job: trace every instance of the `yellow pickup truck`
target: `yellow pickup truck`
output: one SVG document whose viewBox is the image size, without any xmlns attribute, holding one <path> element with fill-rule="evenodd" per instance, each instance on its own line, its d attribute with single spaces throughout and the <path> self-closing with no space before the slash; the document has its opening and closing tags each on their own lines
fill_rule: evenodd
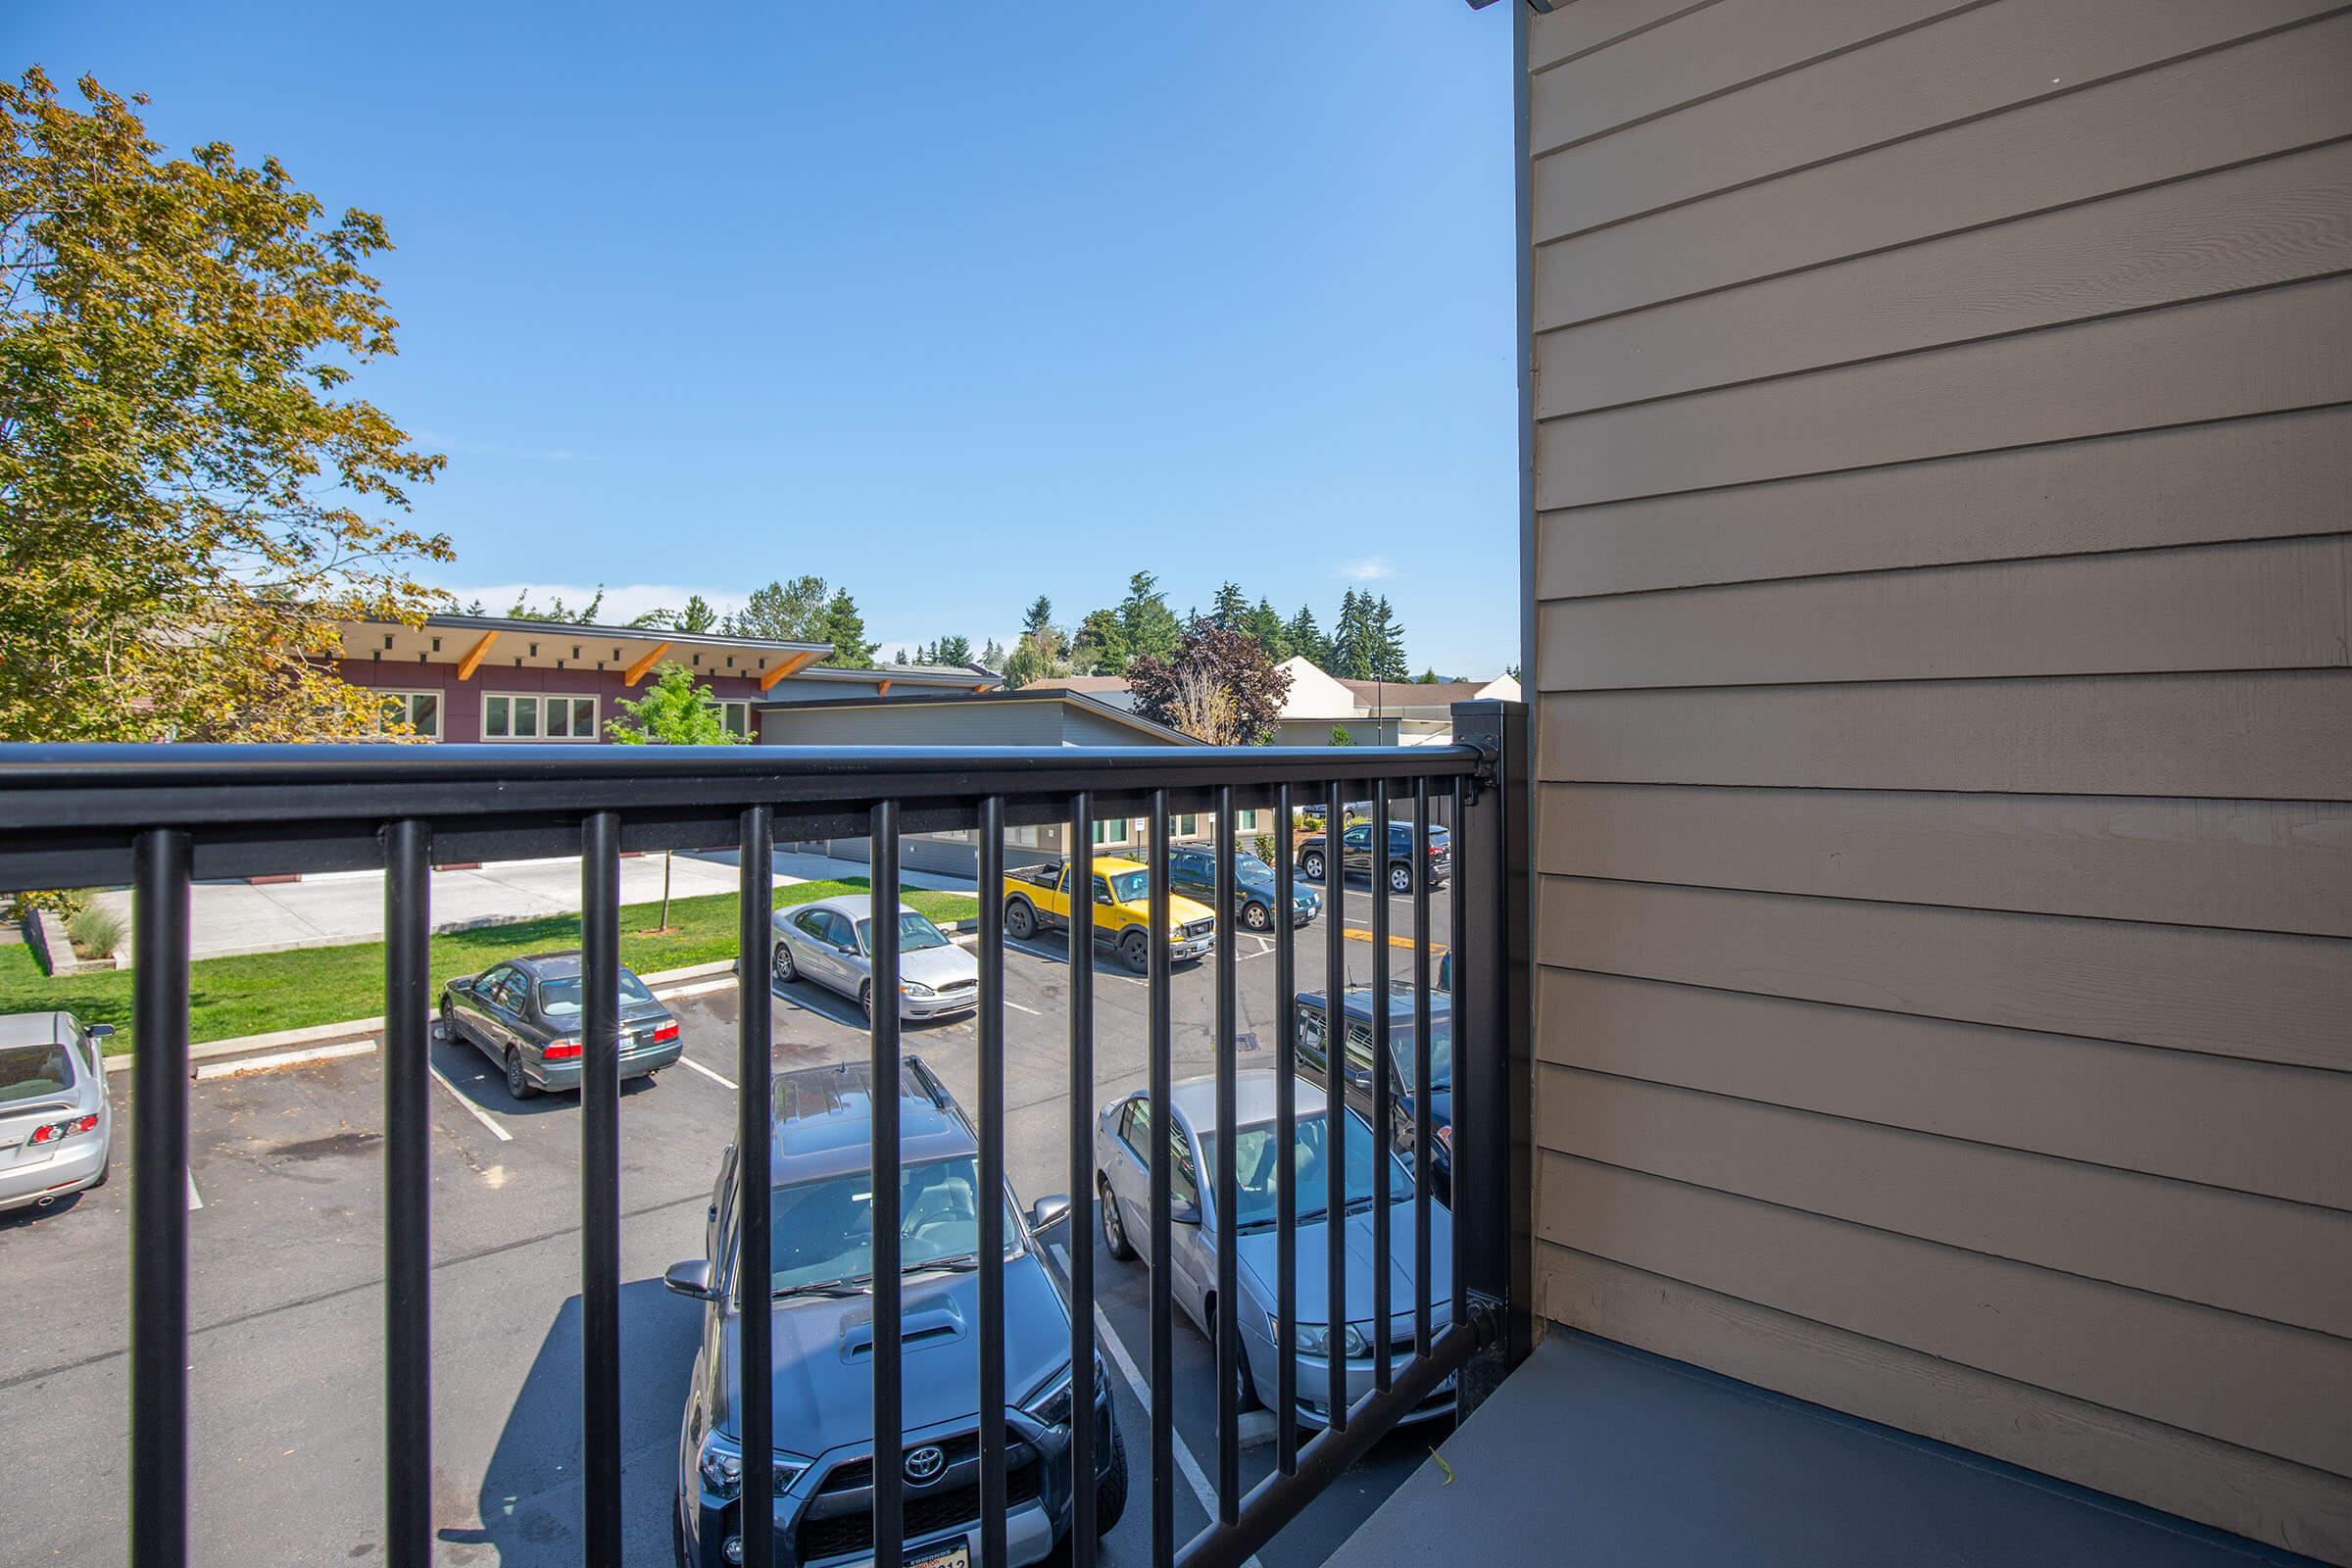
<svg viewBox="0 0 2352 1568">
<path fill-rule="evenodd" d="M 1094 862 L 1094 936 L 1098 944 L 1111 947 L 1133 973 L 1147 972 L 1150 954 L 1149 872 L 1145 866 L 1124 858 L 1097 858 Z M 1069 869 L 1066 860 L 1054 860 L 1009 871 L 1004 878 L 1004 927 L 1008 937 L 1024 941 L 1043 929 L 1069 925 Z M 1213 949 L 1216 923 L 1211 908 L 1173 893 L 1169 901 L 1169 957 L 1174 962 L 1195 961 Z"/>
</svg>

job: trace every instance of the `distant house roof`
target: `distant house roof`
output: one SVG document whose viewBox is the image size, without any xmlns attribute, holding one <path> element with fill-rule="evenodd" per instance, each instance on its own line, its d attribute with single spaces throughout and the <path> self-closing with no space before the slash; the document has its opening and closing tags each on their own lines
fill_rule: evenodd
<svg viewBox="0 0 2352 1568">
<path fill-rule="evenodd" d="M 1194 746 L 1204 744 L 1192 736 L 1145 718 L 1132 711 L 1085 694 L 1025 687 L 1017 690 L 996 690 L 963 694 L 928 692 L 903 696 L 864 696 L 833 699 L 815 698 L 754 704 L 755 711 L 808 711 L 860 709 L 894 710 L 926 705 L 950 705 L 957 707 L 1014 706 L 1024 704 L 1056 704 L 1117 723 L 1137 732 L 1141 738 L 1159 744 Z"/>
<path fill-rule="evenodd" d="M 1494 682 L 1460 681 L 1432 683 L 1361 680 L 1340 677 L 1338 683 L 1349 690 L 1367 710 L 1393 710 L 1400 706 L 1421 707 L 1449 706 L 1454 703 L 1475 700 L 1486 694 Z"/>
<path fill-rule="evenodd" d="M 432 615 L 416 628 L 395 621 L 355 621 L 342 623 L 343 659 L 397 663 L 462 663 L 471 660 L 509 667 L 627 669 L 648 660 L 676 661 L 700 676 L 788 677 L 804 681 L 906 684 L 933 689 L 988 690 L 1001 686 L 1002 676 L 978 666 L 885 665 L 870 669 L 818 664 L 834 651 L 830 643 L 744 637 L 711 632 L 691 633 L 651 626 L 624 626 L 452 613 Z"/>
<path fill-rule="evenodd" d="M 1058 691 L 1094 695 L 1109 692 L 1125 693 L 1131 690 L 1130 682 L 1124 676 L 1108 675 L 1074 675 L 1036 681 L 1024 686 L 1021 690 L 1046 692 Z"/>
</svg>

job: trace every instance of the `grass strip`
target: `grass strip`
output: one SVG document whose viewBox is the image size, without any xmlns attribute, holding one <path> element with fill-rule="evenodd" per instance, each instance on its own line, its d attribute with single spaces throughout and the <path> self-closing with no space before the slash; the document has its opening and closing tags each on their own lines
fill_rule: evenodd
<svg viewBox="0 0 2352 1568">
<path fill-rule="evenodd" d="M 384 1006 L 384 943 L 376 941 L 197 960 L 190 965 L 191 1044 L 380 1015 Z M 733 958 L 737 944 L 737 898 L 724 894 L 673 900 L 668 931 L 655 932 L 659 903 L 633 904 L 620 908 L 622 964 L 640 974 Z M 111 1022 L 119 1031 L 108 1043 L 109 1055 L 131 1051 L 131 969 L 53 977 L 43 973 L 24 945 L 0 946 L 0 1014 L 63 1009 L 86 1023 Z M 434 935 L 430 941 L 430 969 L 435 995 L 443 982 L 516 956 L 579 946 L 580 916 L 568 913 Z M 968 894 L 912 888 L 903 890 L 904 901 L 942 925 L 977 916 L 978 901 Z M 773 890 L 777 908 L 869 890 L 863 877 L 781 885 Z"/>
</svg>

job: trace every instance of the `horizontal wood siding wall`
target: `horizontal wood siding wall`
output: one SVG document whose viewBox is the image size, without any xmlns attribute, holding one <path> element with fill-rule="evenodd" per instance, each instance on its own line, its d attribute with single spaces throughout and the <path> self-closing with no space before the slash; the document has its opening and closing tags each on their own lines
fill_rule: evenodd
<svg viewBox="0 0 2352 1568">
<path fill-rule="evenodd" d="M 2321 1557 L 2352 1563 L 2352 6 L 2306 0 L 1571 0 L 1531 24 L 1536 401 L 1537 1285 L 1546 1316 Z"/>
</svg>

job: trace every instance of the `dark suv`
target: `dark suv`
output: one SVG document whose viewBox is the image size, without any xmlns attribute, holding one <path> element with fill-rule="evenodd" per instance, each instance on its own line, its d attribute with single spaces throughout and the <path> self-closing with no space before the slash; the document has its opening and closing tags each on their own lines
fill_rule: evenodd
<svg viewBox="0 0 2352 1568">
<path fill-rule="evenodd" d="M 716 1568 L 742 1560 L 737 1349 L 743 1304 L 772 1312 L 774 1429 L 782 1446 L 773 1454 L 775 1561 L 790 1568 L 829 1568 L 871 1559 L 872 1348 L 869 1072 L 862 1062 L 781 1073 L 775 1080 L 771 1187 L 772 1280 L 748 1284 L 737 1277 L 736 1150 L 723 1154 L 708 1213 L 706 1258 L 672 1266 L 664 1284 L 705 1303 L 704 1329 L 682 1421 L 672 1530 L 680 1568 Z M 979 1552 L 978 1358 L 980 1200 L 1004 1204 L 1007 1562 L 1028 1565 L 1053 1554 L 1071 1523 L 1069 1310 L 1034 1234 L 1067 1213 L 1066 1199 L 1046 1198 L 1025 1221 L 1009 1193 L 980 1194 L 975 1132 L 920 1058 L 905 1057 L 901 1089 L 904 1447 L 900 1455 L 906 1563 L 972 1563 Z M 1129 1476 L 1106 1375 L 1098 1360 L 1094 1400 L 1097 1529 L 1107 1534 L 1124 1509 Z"/>
<path fill-rule="evenodd" d="M 1453 1149 L 1451 1110 L 1451 998 L 1432 985 L 1430 1049 L 1431 1190 L 1450 1204 L 1450 1171 Z M 1389 992 L 1391 1114 L 1387 1137 L 1389 1147 L 1410 1162 L 1416 1130 L 1416 1054 L 1411 987 L 1393 983 Z M 1341 1007 L 1345 1023 L 1343 1094 L 1346 1104 L 1370 1124 L 1373 1116 L 1373 987 L 1355 984 L 1343 990 Z M 1324 992 L 1300 992 L 1295 999 L 1298 1061 L 1300 1075 L 1319 1085 L 1325 1081 L 1330 1034 L 1329 1003 Z"/>
<path fill-rule="evenodd" d="M 1236 890 L 1234 913 L 1243 926 L 1253 931 L 1265 931 L 1274 928 L 1272 912 L 1277 893 L 1274 869 L 1254 854 L 1237 850 L 1235 857 Z M 1176 844 L 1169 849 L 1170 879 L 1173 890 L 1213 906 L 1216 889 L 1216 865 L 1213 845 Z M 1291 920 L 1294 927 L 1308 924 L 1320 910 L 1321 901 L 1311 889 L 1293 887 Z"/>
<path fill-rule="evenodd" d="M 1408 822 L 1389 822 L 1383 872 L 1388 889 L 1395 894 L 1410 893 L 1413 888 L 1413 828 Z M 1355 820 L 1345 827 L 1341 836 L 1341 858 L 1345 871 L 1374 874 L 1374 823 Z M 1443 886 L 1451 875 L 1450 834 L 1446 827 L 1431 825 L 1426 868 L 1431 887 Z M 1298 840 L 1297 851 L 1298 870 L 1310 880 L 1327 881 L 1328 859 L 1325 835 L 1318 833 Z"/>
</svg>

